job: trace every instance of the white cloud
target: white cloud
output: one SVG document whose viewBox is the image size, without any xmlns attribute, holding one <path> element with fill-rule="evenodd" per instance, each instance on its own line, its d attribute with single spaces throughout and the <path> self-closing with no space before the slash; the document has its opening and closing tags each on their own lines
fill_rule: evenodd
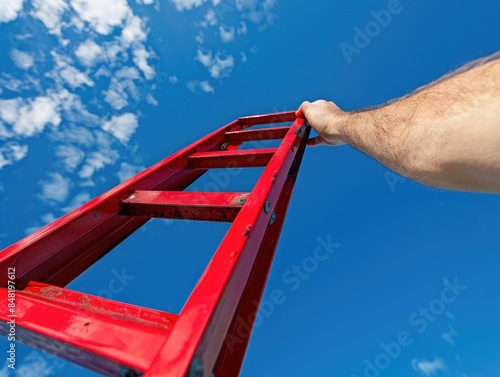
<svg viewBox="0 0 500 377">
<path fill-rule="evenodd" d="M 219 30 L 220 36 L 223 42 L 230 42 L 234 40 L 235 36 L 235 28 L 233 27 L 229 27 L 220 26 Z"/>
<path fill-rule="evenodd" d="M 4 139 L 11 138 L 13 135 L 5 126 L 3 122 L 1 120 L 0 122 L 0 139 Z"/>
<path fill-rule="evenodd" d="M 105 98 L 104 98 L 107 103 L 111 105 L 114 109 L 119 110 L 127 106 L 128 104 L 127 98 L 127 94 L 125 92 L 121 93 L 115 90 L 111 89 L 111 86 L 110 88 L 106 93 Z"/>
<path fill-rule="evenodd" d="M 131 113 L 126 113 L 119 116 L 113 116 L 109 121 L 105 122 L 102 126 L 103 130 L 108 132 L 121 142 L 125 144 L 128 142 L 138 126 L 138 121 L 136 115 Z"/>
<path fill-rule="evenodd" d="M 114 41 L 115 42 L 109 42 L 104 44 L 104 51 L 106 55 L 106 57 L 111 65 L 115 64 L 116 61 L 119 54 L 123 55 L 121 56 L 126 56 L 126 52 L 123 47 L 118 42 Z"/>
<path fill-rule="evenodd" d="M 100 34 L 107 35 L 111 33 L 116 26 L 121 26 L 126 18 L 131 12 L 126 0 L 116 0 L 112 1 L 108 0 L 71 0 L 71 5 L 81 19 L 86 22 L 89 23 L 90 27 Z"/>
<path fill-rule="evenodd" d="M 138 2 L 136 3 L 147 5 L 153 4 L 154 2 L 154 0 L 135 0 Z"/>
<path fill-rule="evenodd" d="M 146 168 L 146 167 L 133 165 L 125 162 L 124 162 L 122 163 L 121 163 L 119 172 L 117 173 L 118 179 L 119 177 L 120 182 L 123 182 L 142 171 Z"/>
<path fill-rule="evenodd" d="M 201 6 L 201 5 L 207 1 L 208 0 L 172 0 L 176 8 L 179 12 L 183 12 L 183 11 L 192 9 L 192 8 Z"/>
<path fill-rule="evenodd" d="M 146 97 L 146 101 L 151 105 L 154 106 L 158 106 L 159 104 L 158 102 L 151 93 L 148 93 Z"/>
<path fill-rule="evenodd" d="M 0 171 L 5 165 L 10 165 L 22 159 L 27 155 L 28 151 L 28 147 L 25 145 L 21 145 L 16 142 L 10 142 L 0 147 Z"/>
<path fill-rule="evenodd" d="M 243 52 L 240 52 L 241 59 L 242 63 L 247 63 L 248 59 L 248 58 L 246 53 L 242 51 Z"/>
<path fill-rule="evenodd" d="M 51 213 L 44 214 L 41 218 L 44 223 L 47 224 L 54 222 L 57 218 Z"/>
<path fill-rule="evenodd" d="M 201 81 L 199 84 L 201 89 L 205 92 L 208 93 L 213 93 L 215 92 L 214 87 L 210 85 L 208 81 Z"/>
<path fill-rule="evenodd" d="M 244 13 L 244 17 L 248 19 L 255 24 L 265 24 L 269 25 L 273 23 L 274 19 L 274 15 L 271 10 L 276 4 L 276 0 L 266 0 L 262 1 L 252 0 L 235 0 L 237 10 Z"/>
<path fill-rule="evenodd" d="M 103 59 L 104 52 L 102 48 L 91 39 L 87 39 L 87 40 L 79 45 L 75 52 L 75 54 L 79 61 L 84 65 L 90 67 L 94 65 L 97 62 Z"/>
<path fill-rule="evenodd" d="M 17 119 L 19 115 L 19 110 L 23 104 L 23 98 L 16 98 L 14 99 L 4 100 L 0 100 L 0 116 L 6 123 L 13 124 Z"/>
<path fill-rule="evenodd" d="M 440 371 L 445 371 L 447 368 L 443 360 L 436 356 L 433 361 L 429 361 L 425 359 L 418 360 L 413 358 L 412 363 L 414 370 L 428 377 L 433 375 Z"/>
<path fill-rule="evenodd" d="M 195 41 L 200 44 L 203 44 L 204 42 L 204 35 L 203 31 L 199 31 L 198 35 L 195 37 Z"/>
<path fill-rule="evenodd" d="M 111 165 L 117 160 L 119 156 L 117 151 L 111 150 L 105 150 L 91 153 L 87 159 L 84 165 L 79 173 L 79 176 L 84 179 L 90 179 L 96 171 L 103 169 L 107 165 Z"/>
<path fill-rule="evenodd" d="M 70 184 L 69 179 L 65 178 L 59 173 L 49 173 L 49 180 L 41 181 L 42 192 L 39 196 L 42 200 L 50 202 L 54 201 L 57 202 L 64 202 L 68 196 Z"/>
<path fill-rule="evenodd" d="M 73 89 L 80 87 L 84 84 L 91 87 L 94 86 L 94 83 L 89 77 L 86 73 L 80 71 L 76 68 L 72 66 L 68 65 L 60 70 L 59 73 L 60 77 Z"/>
<path fill-rule="evenodd" d="M 143 42 L 147 39 L 147 32 L 145 28 L 144 22 L 138 17 L 134 15 L 128 19 L 125 27 L 123 28 L 121 38 L 123 44 L 127 47 L 134 43 Z"/>
<path fill-rule="evenodd" d="M 46 125 L 58 126 L 61 121 L 59 110 L 59 104 L 53 98 L 42 96 L 26 101 L 19 98 L 8 100 L 0 100 L 0 116 L 4 122 L 12 125 L 12 129 L 17 135 L 29 137 L 34 135 L 43 131 Z"/>
<path fill-rule="evenodd" d="M 135 86 L 134 81 L 139 79 L 140 75 L 137 69 L 133 67 L 123 67 L 115 73 L 115 75 L 111 80 L 109 88 L 105 96 L 105 101 L 118 111 L 129 105 L 128 100 L 129 94 L 137 102 L 140 98 L 140 94 L 138 88 Z"/>
<path fill-rule="evenodd" d="M 230 55 L 226 57 L 219 53 L 214 56 L 213 51 L 209 50 L 205 52 L 201 49 L 198 49 L 196 59 L 209 70 L 210 74 L 213 78 L 217 78 L 229 76 L 234 66 L 234 58 Z"/>
<path fill-rule="evenodd" d="M 189 90 L 195 93 L 196 93 L 199 89 L 206 93 L 215 93 L 215 91 L 214 87 L 210 85 L 211 84 L 207 81 L 189 81 L 186 86 L 187 86 Z"/>
<path fill-rule="evenodd" d="M 173 75 L 172 75 L 168 77 L 168 80 L 170 84 L 175 84 L 179 81 L 178 80 L 177 76 Z"/>
<path fill-rule="evenodd" d="M 90 200 L 90 195 L 87 193 L 83 192 L 75 196 L 71 201 L 69 205 L 61 209 L 65 212 L 70 212 L 84 204 Z"/>
<path fill-rule="evenodd" d="M 147 51 L 144 45 L 140 45 L 133 49 L 133 60 L 136 65 L 143 73 L 147 80 L 151 80 L 155 76 L 155 72 L 153 68 L 149 65 L 147 61 L 151 54 L 151 53 Z"/>
<path fill-rule="evenodd" d="M 239 26 L 237 30 L 237 34 L 242 35 L 247 34 L 248 30 L 246 23 L 243 21 L 241 21 Z"/>
<path fill-rule="evenodd" d="M 61 55 L 54 51 L 51 51 L 51 54 L 56 64 L 56 68 L 50 73 L 47 75 L 53 78 L 59 83 L 66 83 L 73 89 L 80 87 L 84 84 L 91 87 L 94 86 L 94 83 L 86 73 L 80 71 L 76 68 L 71 65 L 72 61 L 68 56 Z"/>
<path fill-rule="evenodd" d="M 72 172 L 79 166 L 83 159 L 85 155 L 83 151 L 76 147 L 70 144 L 66 145 L 61 145 L 56 148 L 56 156 L 60 158 L 68 171 Z"/>
<path fill-rule="evenodd" d="M 215 7 L 219 5 L 221 1 L 222 0 L 212 0 L 212 5 Z"/>
<path fill-rule="evenodd" d="M 201 27 L 202 26 L 206 28 L 210 26 L 214 26 L 217 25 L 218 21 L 217 16 L 214 10 L 213 9 L 209 9 L 206 14 L 205 13 L 204 19 L 201 23 Z"/>
<path fill-rule="evenodd" d="M 197 60 L 201 62 L 205 67 L 209 68 L 212 62 L 212 58 L 213 54 L 212 51 L 209 51 L 205 52 L 201 49 L 198 49 L 197 52 Z"/>
<path fill-rule="evenodd" d="M 32 67 L 34 63 L 34 56 L 31 54 L 16 49 L 12 49 L 11 53 L 10 55 L 16 66 L 22 69 L 26 70 Z"/>
<path fill-rule="evenodd" d="M 59 130 L 50 134 L 50 138 L 56 141 L 67 143 L 71 143 L 81 145 L 88 148 L 95 143 L 95 138 L 91 132 L 87 129 L 83 127 L 75 126 L 71 126 L 63 130 Z"/>
<path fill-rule="evenodd" d="M 3 22 L 7 23 L 16 19 L 23 6 L 23 0 L 2 0 L 0 3 L 0 23 Z"/>
<path fill-rule="evenodd" d="M 97 124 L 99 119 L 97 115 L 90 113 L 83 104 L 80 97 L 76 94 L 70 92 L 65 89 L 63 89 L 56 93 L 51 93 L 51 97 L 58 103 L 62 111 L 64 111 L 64 115 L 65 119 L 71 122 L 93 126 Z"/>
<path fill-rule="evenodd" d="M 32 15 L 40 20 L 46 27 L 49 31 L 49 33 L 59 36 L 61 36 L 61 28 L 63 24 L 61 19 L 63 14 L 69 9 L 68 4 L 63 0 L 33 0 L 33 10 Z"/>
</svg>

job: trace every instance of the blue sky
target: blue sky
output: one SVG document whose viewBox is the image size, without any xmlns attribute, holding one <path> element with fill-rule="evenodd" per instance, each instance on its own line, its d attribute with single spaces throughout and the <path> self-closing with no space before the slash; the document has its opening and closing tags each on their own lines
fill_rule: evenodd
<svg viewBox="0 0 500 377">
<path fill-rule="evenodd" d="M 404 0 L 348 1 L 248 0 L 53 0 L 11 0 L 0 4 L 0 45 L 4 55 L 0 65 L 0 247 L 4 247 L 119 183 L 123 180 L 238 116 L 296 109 L 304 99 L 330 98 L 349 111 L 378 104 L 409 92 L 474 59 L 497 51 L 500 47 L 499 1 Z M 500 329 L 499 196 L 451 192 L 423 186 L 394 174 L 365 155 L 345 146 L 336 148 L 319 147 L 307 149 L 264 298 L 267 304 L 250 345 L 241 376 L 430 376 L 475 377 L 500 375 Z M 70 285 L 71 289 L 177 313 L 227 230 L 228 225 L 153 220 Z M 27 347 L 18 347 L 18 371 L 8 374 L 4 364 L 0 376 L 91 376 L 95 374 Z M 259 172 L 253 169 L 234 177 L 207 175 L 193 188 L 201 190 L 211 182 L 228 191 L 250 190 Z M 111 292 L 108 286 L 117 274 L 128 275 L 120 289 Z M 285 300 L 277 304 L 269 305 L 272 291 L 281 290 Z M 319 262 L 317 247 L 331 256 Z"/>
</svg>

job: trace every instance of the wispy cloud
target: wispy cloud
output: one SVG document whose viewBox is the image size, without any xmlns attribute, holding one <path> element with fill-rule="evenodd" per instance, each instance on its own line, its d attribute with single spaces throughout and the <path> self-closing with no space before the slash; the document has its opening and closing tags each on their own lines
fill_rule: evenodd
<svg viewBox="0 0 500 377">
<path fill-rule="evenodd" d="M 127 0 L 115 0 L 111 1 L 93 0 L 71 0 L 71 5 L 78 15 L 80 19 L 90 26 L 90 28 L 100 34 L 107 35 L 111 33 L 115 27 L 123 25 L 127 16 L 131 11 L 126 1 Z"/>
<path fill-rule="evenodd" d="M 34 63 L 34 58 L 33 54 L 21 51 L 17 49 L 13 49 L 10 55 L 16 66 L 22 69 L 26 70 L 32 67 Z"/>
<path fill-rule="evenodd" d="M 435 375 L 440 371 L 446 371 L 447 367 L 443 360 L 436 356 L 434 360 L 430 361 L 425 359 L 412 359 L 412 365 L 413 369 L 417 372 L 428 377 Z"/>
<path fill-rule="evenodd" d="M 122 163 L 121 164 L 120 169 L 117 174 L 118 178 L 119 178 L 120 182 L 123 182 L 145 169 L 145 167 L 143 166 L 138 166 L 124 162 Z"/>
<path fill-rule="evenodd" d="M 107 131 L 116 138 L 123 143 L 127 143 L 128 142 L 138 126 L 138 120 L 136 115 L 131 113 L 127 113 L 119 116 L 113 116 L 110 120 L 105 122 L 102 126 L 103 130 Z"/>
<path fill-rule="evenodd" d="M 149 31 L 146 17 L 140 16 L 136 10 L 137 4 L 160 4 L 153 0 L 136 0 L 134 9 L 134 2 L 125 0 L 27 0 L 0 1 L 0 23 L 13 21 L 9 39 L 12 47 L 5 52 L 14 64 L 11 72 L 0 73 L 0 86 L 13 92 L 0 99 L 0 169 L 6 169 L 25 158 L 32 151 L 30 138 L 36 137 L 45 138 L 50 144 L 46 151 L 52 158 L 49 169 L 38 176 L 40 205 L 46 205 L 56 217 L 62 211 L 68 211 L 87 200 L 90 193 L 74 191 L 107 179 L 104 175 L 96 177 L 96 173 L 130 156 L 133 150 L 128 144 L 139 126 L 137 105 L 142 102 L 146 105 L 159 106 L 154 94 L 156 70 L 152 62 L 157 58 L 148 43 Z M 178 77 L 172 75 L 164 81 L 175 83 Z"/>
<path fill-rule="evenodd" d="M 449 327 L 449 331 L 447 331 L 441 334 L 442 339 L 454 347 L 455 343 L 454 339 L 458 334 L 454 328 L 450 326 Z"/>
<path fill-rule="evenodd" d="M 62 17 L 65 12 L 70 8 L 67 2 L 63 0 L 53 0 L 49 1 L 45 0 L 33 0 L 33 10 L 31 13 L 34 17 L 40 20 L 45 26 L 49 32 L 49 33 L 61 37 Z"/>
<path fill-rule="evenodd" d="M 8 1 L 4 1 L 0 2 L 0 22 L 9 22 L 14 20 L 18 17 L 18 13 L 22 10 L 23 4 L 23 0 L 10 0 Z"/>
<path fill-rule="evenodd" d="M 219 52 L 214 54 L 211 50 L 202 50 L 200 47 L 197 51 L 197 59 L 201 64 L 207 68 L 210 73 L 211 77 L 215 78 L 219 78 L 229 76 L 234 66 L 234 57 L 230 55 L 229 56 L 225 56 Z"/>
<path fill-rule="evenodd" d="M 10 165 L 14 163 L 23 159 L 27 155 L 28 151 L 28 146 L 24 145 L 20 145 L 19 143 L 14 141 L 15 142 L 10 142 L 5 144 L 4 146 L 0 147 L 0 171 L 5 165 Z"/>
<path fill-rule="evenodd" d="M 186 10 L 189 10 L 193 8 L 201 6 L 201 5 L 207 1 L 208 0 L 171 0 L 172 2 L 175 6 L 178 11 L 182 12 Z"/>
<path fill-rule="evenodd" d="M 193 37 L 198 46 L 194 59 L 207 68 L 208 72 L 212 78 L 220 79 L 230 76 L 235 65 L 234 55 L 240 53 L 241 49 L 236 50 L 232 45 L 235 40 L 244 36 L 251 31 L 260 31 L 271 25 L 275 18 L 273 9 L 277 0 L 214 0 L 210 1 L 204 0 L 171 0 L 171 2 L 179 12 L 185 12 L 195 8 L 201 7 L 202 11 L 196 12 L 202 17 L 195 24 L 199 29 Z M 195 83 L 204 82 L 203 78 L 189 80 L 187 87 L 191 90 L 199 89 L 199 85 L 192 85 Z M 208 93 L 213 93 L 215 90 L 204 90 Z M 213 35 L 219 36 L 214 42 Z M 219 45 L 222 41 L 224 48 Z M 247 62 L 246 55 L 243 62 Z"/>
<path fill-rule="evenodd" d="M 69 179 L 64 177 L 58 173 L 48 173 L 48 179 L 41 181 L 42 192 L 39 196 L 42 200 L 50 203 L 55 202 L 64 202 L 68 196 L 70 187 L 70 183 Z"/>
<path fill-rule="evenodd" d="M 68 172 L 72 172 L 80 165 L 84 158 L 85 154 L 82 150 L 75 146 L 70 144 L 60 145 L 56 147 L 56 157 L 60 158 L 65 167 Z"/>
<path fill-rule="evenodd" d="M 206 93 L 215 93 L 215 88 L 207 81 L 195 81 L 191 80 L 187 84 L 188 89 L 194 93 L 196 93 L 200 90 Z"/>
<path fill-rule="evenodd" d="M 82 192 L 82 193 L 77 194 L 71 201 L 69 205 L 61 209 L 65 212 L 69 212 L 72 211 L 87 202 L 91 199 L 90 195 L 86 192 Z"/>
<path fill-rule="evenodd" d="M 232 26 L 230 27 L 220 26 L 219 30 L 220 36 L 222 41 L 228 43 L 228 42 L 232 42 L 234 40 L 236 32 L 235 28 Z"/>
<path fill-rule="evenodd" d="M 85 42 L 81 43 L 75 51 L 75 55 L 82 64 L 88 67 L 91 67 L 104 58 L 104 52 L 101 46 L 100 46 L 91 39 L 87 39 Z"/>
<path fill-rule="evenodd" d="M 0 118 L 12 127 L 12 131 L 19 136 L 29 137 L 42 132 L 47 125 L 57 126 L 61 123 L 61 118 L 59 113 L 57 100 L 48 96 L 40 96 L 33 99 L 25 100 L 21 98 L 17 98 L 6 100 L 0 100 Z"/>
</svg>

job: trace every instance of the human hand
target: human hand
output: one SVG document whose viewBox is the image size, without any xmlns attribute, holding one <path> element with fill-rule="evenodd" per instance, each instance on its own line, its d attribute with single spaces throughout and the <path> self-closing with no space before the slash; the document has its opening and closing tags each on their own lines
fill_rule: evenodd
<svg viewBox="0 0 500 377">
<path fill-rule="evenodd" d="M 315 131 L 320 135 L 309 140 L 307 145 L 325 145 L 338 146 L 346 143 L 341 138 L 341 130 L 347 122 L 347 113 L 340 109 L 335 103 L 322 100 L 312 102 L 304 101 L 296 113 L 296 117 L 304 117 Z"/>
</svg>

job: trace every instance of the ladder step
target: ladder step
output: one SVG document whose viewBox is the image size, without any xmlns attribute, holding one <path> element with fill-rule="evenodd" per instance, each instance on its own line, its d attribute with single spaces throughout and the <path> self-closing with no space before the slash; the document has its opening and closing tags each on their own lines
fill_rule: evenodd
<svg viewBox="0 0 500 377">
<path fill-rule="evenodd" d="M 239 150 L 206 152 L 200 152 L 189 155 L 187 168 L 192 169 L 232 168 L 251 167 L 262 167 L 266 166 L 276 151 L 276 148 L 266 148 L 262 149 Z"/>
<path fill-rule="evenodd" d="M 271 140 L 282 139 L 284 138 L 290 127 L 271 127 L 273 128 L 268 128 L 252 130 L 242 130 L 226 132 L 225 135 L 225 141 L 229 143 L 241 143 L 251 141 Z"/>
<path fill-rule="evenodd" d="M 148 217 L 149 218 L 165 218 L 210 221 L 231 222 L 235 219 L 243 205 L 244 205 L 249 194 L 245 193 L 221 192 L 190 192 L 168 191 L 135 191 L 129 198 L 121 201 L 121 210 L 120 215 Z"/>
<path fill-rule="evenodd" d="M 64 358 L 107 376 L 137 376 L 149 368 L 156 354 L 167 339 L 177 319 L 177 315 L 117 302 L 37 282 L 30 282 L 26 288 L 15 292 L 16 316 L 10 318 L 6 309 L 0 313 L 0 327 L 5 331 L 9 321 L 14 317 L 17 327 L 16 338 L 27 344 Z M 9 290 L 0 287 L 0 306 L 7 308 Z"/>
</svg>

